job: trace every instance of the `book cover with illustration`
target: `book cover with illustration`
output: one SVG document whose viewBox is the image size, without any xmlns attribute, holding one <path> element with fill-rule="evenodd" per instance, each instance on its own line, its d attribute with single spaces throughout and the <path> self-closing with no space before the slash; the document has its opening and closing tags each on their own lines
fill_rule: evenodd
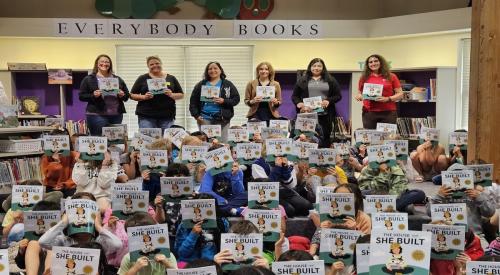
<svg viewBox="0 0 500 275">
<path fill-rule="evenodd" d="M 420 131 L 419 138 L 419 140 L 421 144 L 427 141 L 431 141 L 433 144 L 433 145 L 437 144 L 439 140 L 440 130 L 435 128 L 422 127 Z"/>
<path fill-rule="evenodd" d="M 455 146 L 461 147 L 459 148 L 462 150 L 467 150 L 468 138 L 468 133 L 466 132 L 453 132 L 449 134 L 449 150 L 453 150 Z"/>
<path fill-rule="evenodd" d="M 377 98 L 382 96 L 383 88 L 383 84 L 365 83 L 364 83 L 362 92 L 362 96 L 364 100 L 376 100 Z"/>
<path fill-rule="evenodd" d="M 262 139 L 275 138 L 287 138 L 289 135 L 288 131 L 280 129 L 280 128 L 263 127 L 261 130 L 261 135 Z"/>
<path fill-rule="evenodd" d="M 309 261 L 277 261 L 272 263 L 272 271 L 277 275 L 322 275 L 326 274 L 325 271 L 325 265 L 323 260 L 313 260 Z"/>
<path fill-rule="evenodd" d="M 465 203 L 453 203 L 451 204 L 431 204 L 431 220 L 434 222 L 438 221 L 442 221 L 449 225 L 463 225 L 467 226 L 467 209 Z"/>
<path fill-rule="evenodd" d="M 466 274 L 469 275 L 482 275 L 486 274 L 487 275 L 500 274 L 500 262 L 475 261 L 468 261 L 466 265 Z"/>
<path fill-rule="evenodd" d="M 376 213 L 389 212 L 396 212 L 396 200 L 397 196 L 395 195 L 368 195 L 365 197 L 364 208 L 364 212 L 368 214 Z"/>
<path fill-rule="evenodd" d="M 99 271 L 100 255 L 101 251 L 97 249 L 66 247 L 54 246 L 52 249 L 52 264 L 50 268 L 51 274 L 80 275 L 80 274 L 91 275 L 98 275 Z"/>
<path fill-rule="evenodd" d="M 125 129 L 124 127 L 114 126 L 116 127 L 102 127 L 102 132 L 103 136 L 108 138 L 108 144 L 124 144 L 125 142 L 125 138 L 126 134 Z"/>
<path fill-rule="evenodd" d="M 145 149 L 146 149 L 146 145 L 153 143 L 156 140 L 152 137 L 139 133 L 135 133 L 131 143 L 131 148 L 132 146 L 133 150 L 139 151 Z"/>
<path fill-rule="evenodd" d="M 114 77 L 107 77 L 103 78 L 98 78 L 98 87 L 103 97 L 108 96 L 117 96 L 120 90 L 119 85 L 119 79 Z"/>
<path fill-rule="evenodd" d="M 262 144 L 260 143 L 240 143 L 236 144 L 236 157 L 239 164 L 246 165 L 250 165 L 254 163 L 255 161 L 261 157 L 262 149 Z"/>
<path fill-rule="evenodd" d="M 324 110 L 322 106 L 322 98 L 321 96 L 317 96 L 315 97 L 303 98 L 303 103 L 305 107 L 311 109 L 313 112 L 318 113 L 324 112 Z"/>
<path fill-rule="evenodd" d="M 218 275 L 217 270 L 215 264 L 211 266 L 199 267 L 195 268 L 175 269 L 167 269 L 167 275 Z"/>
<path fill-rule="evenodd" d="M 200 97 L 200 101 L 203 102 L 213 102 L 214 99 L 218 97 L 219 97 L 220 91 L 220 87 L 216 86 L 214 86 L 202 85 L 201 90 Z"/>
<path fill-rule="evenodd" d="M 37 240 L 47 231 L 52 227 L 56 225 L 61 219 L 61 211 L 57 210 L 53 211 L 24 211 L 24 233 L 25 231 L 24 238 L 30 240 Z"/>
<path fill-rule="evenodd" d="M 111 193 L 112 210 L 113 210 L 112 214 L 117 217 L 121 220 L 125 220 L 132 215 L 137 212 L 148 212 L 149 200 L 149 191 L 115 191 Z"/>
<path fill-rule="evenodd" d="M 381 212 L 377 213 L 371 213 L 372 221 L 372 230 L 376 230 L 376 229 L 380 230 L 395 231 L 404 231 L 408 230 L 408 213 L 386 213 Z"/>
<path fill-rule="evenodd" d="M 288 157 L 292 155 L 293 151 L 292 152 L 293 143 L 292 139 L 288 138 L 283 138 L 279 139 L 267 139 L 265 140 L 266 150 L 266 161 L 269 162 L 274 162 L 277 156 L 278 157 Z"/>
<path fill-rule="evenodd" d="M 139 128 L 139 133 L 153 138 L 154 139 L 161 139 L 162 137 L 162 132 L 161 128 Z"/>
<path fill-rule="evenodd" d="M 47 135 L 43 136 L 43 146 L 44 154 L 47 156 L 51 156 L 55 153 L 61 154 L 63 156 L 69 156 L 70 154 L 70 143 L 69 136 L 67 135 Z"/>
<path fill-rule="evenodd" d="M 333 147 L 335 150 L 336 154 L 342 158 L 342 159 L 347 160 L 350 158 L 350 142 L 348 141 L 349 142 L 337 143 L 333 143 Z"/>
<path fill-rule="evenodd" d="M 168 165 L 168 150 L 150 150 L 144 149 L 140 151 L 140 157 L 141 171 L 148 170 L 152 173 L 166 172 Z"/>
<path fill-rule="evenodd" d="M 316 133 L 316 126 L 318 122 L 317 119 L 312 118 L 308 118 L 300 116 L 296 119 L 294 127 L 294 136 L 298 136 L 302 134 L 303 134 L 309 137 L 314 136 Z"/>
<path fill-rule="evenodd" d="M 431 243 L 432 235 L 430 232 L 414 231 L 396 231 L 374 230 L 371 235 L 370 248 L 370 263 L 369 274 L 402 274 L 425 275 L 429 275 L 429 270 L 431 251 Z"/>
<path fill-rule="evenodd" d="M 264 121 L 251 121 L 247 122 L 247 129 L 249 134 L 249 138 L 252 139 L 255 133 L 262 133 L 262 128 L 267 127 L 267 123 Z"/>
<path fill-rule="evenodd" d="M 44 125 L 47 127 L 52 127 L 65 128 L 65 123 L 63 118 L 57 117 L 47 117 L 46 119 L 45 117 Z"/>
<path fill-rule="evenodd" d="M 181 131 L 184 131 L 184 129 L 175 127 L 171 127 L 164 130 L 163 134 L 163 138 L 171 140 L 175 135 Z"/>
<path fill-rule="evenodd" d="M 385 133 L 373 130 L 367 130 L 361 129 L 363 130 L 355 130 L 355 140 L 356 144 L 355 144 L 358 148 L 361 144 L 370 145 L 377 145 L 382 144 L 385 136 Z"/>
<path fill-rule="evenodd" d="M 222 133 L 221 125 L 201 125 L 200 128 L 202 132 L 206 134 L 209 139 L 216 139 L 220 140 Z"/>
<path fill-rule="evenodd" d="M 172 138 L 169 138 L 170 141 L 179 149 L 182 147 L 182 143 L 185 137 L 186 137 L 191 135 L 183 129 L 182 129 L 176 133 Z"/>
<path fill-rule="evenodd" d="M 493 174 L 493 164 L 480 164 L 476 165 L 467 165 L 467 168 L 472 170 L 474 175 L 474 184 L 478 184 L 484 187 L 487 187 L 492 186 Z"/>
<path fill-rule="evenodd" d="M 244 265 L 251 265 L 254 261 L 256 256 L 260 256 L 263 251 L 263 238 L 262 234 L 257 233 L 253 233 L 246 235 L 242 235 L 231 233 L 222 233 L 221 236 L 221 247 L 219 251 L 228 250 L 233 254 L 234 260 L 230 263 L 222 264 L 222 269 L 225 271 L 240 269 L 239 268 Z"/>
<path fill-rule="evenodd" d="M 214 199 L 194 199 L 190 200 L 181 200 L 181 208 L 182 222 L 186 228 L 192 228 L 196 224 L 201 222 L 202 227 L 203 229 L 216 228 L 217 226 L 216 220 L 215 201 Z"/>
<path fill-rule="evenodd" d="M 330 221 L 336 224 L 340 224 L 344 223 L 347 217 L 355 218 L 354 198 L 354 194 L 350 193 L 319 193 L 319 210 L 320 218 L 321 222 L 326 221 Z"/>
<path fill-rule="evenodd" d="M 9 249 L 0 249 L 0 273 L 3 274 L 10 274 L 9 272 L 10 268 L 9 259 Z"/>
<path fill-rule="evenodd" d="M 259 231 L 263 236 L 263 240 L 266 242 L 276 242 L 280 238 L 281 226 L 281 210 L 268 210 L 252 209 L 248 209 L 245 213 L 244 218 L 250 221 L 257 227 Z"/>
<path fill-rule="evenodd" d="M 208 152 L 208 147 L 206 146 L 186 145 L 181 146 L 181 153 L 180 158 L 183 164 L 192 163 L 199 163 L 203 162 L 204 158 L 203 157 L 206 152 Z"/>
<path fill-rule="evenodd" d="M 275 86 L 256 86 L 256 97 L 261 97 L 261 101 L 264 102 L 269 102 L 273 99 L 275 98 Z"/>
<path fill-rule="evenodd" d="M 225 172 L 231 171 L 234 160 L 233 161 L 232 155 L 230 149 L 224 146 L 224 147 L 219 148 L 211 151 L 207 151 L 203 156 L 206 167 L 206 171 L 209 171 L 212 176 Z"/>
<path fill-rule="evenodd" d="M 278 208 L 279 204 L 279 182 L 248 182 L 248 207 L 253 208 L 258 206 L 262 206 L 273 209 Z"/>
<path fill-rule="evenodd" d="M 397 165 L 396 159 L 396 155 L 394 147 L 391 143 L 386 145 L 373 145 L 367 146 L 368 161 L 370 168 L 374 169 L 378 169 L 381 164 L 385 164 L 389 167 L 393 167 L 393 166 Z"/>
<path fill-rule="evenodd" d="M 370 248 L 370 244 L 368 243 L 357 243 L 355 248 L 356 252 L 356 267 L 357 275 L 369 275 L 369 266 Z"/>
<path fill-rule="evenodd" d="M 112 192 L 119 191 L 142 191 L 142 182 L 129 182 L 125 183 L 115 183 L 111 184 L 111 190 Z"/>
<path fill-rule="evenodd" d="M 43 199 L 44 190 L 44 186 L 40 185 L 16 185 L 18 184 L 12 186 L 12 192 L 11 207 L 12 211 L 28 211 L 32 210 L 32 209 L 35 204 Z"/>
<path fill-rule="evenodd" d="M 88 136 L 79 136 L 78 139 L 78 150 L 80 153 L 80 159 L 85 160 L 104 160 L 104 155 L 107 150 L 108 146 L 106 137 Z"/>
<path fill-rule="evenodd" d="M 453 171 L 441 171 L 442 181 L 442 185 L 449 188 L 453 191 L 452 196 L 454 198 L 462 198 L 466 196 L 465 191 L 469 189 L 474 189 L 474 172 L 471 170 L 457 170 Z"/>
<path fill-rule="evenodd" d="M 145 256 L 152 260 L 153 260 L 156 254 L 162 254 L 169 258 L 171 251 L 169 243 L 168 230 L 168 224 L 156 224 L 154 225 L 140 226 L 127 228 L 127 232 L 129 245 L 130 261 L 135 262 L 141 257 Z"/>
<path fill-rule="evenodd" d="M 96 216 L 99 212 L 96 202 L 91 200 L 81 199 L 71 199 L 65 201 L 64 205 L 68 219 L 69 224 L 67 228 L 68 230 L 68 235 L 72 235 L 78 233 L 89 233 L 94 234 L 95 229 L 94 224 Z"/>
<path fill-rule="evenodd" d="M 272 128 L 278 128 L 284 130 L 288 132 L 289 130 L 289 121 L 287 120 L 269 120 L 269 127 Z"/>
<path fill-rule="evenodd" d="M 336 164 L 336 150 L 334 149 L 326 148 L 322 148 L 320 149 L 309 149 L 309 165 L 310 167 L 314 167 L 323 170 L 325 170 L 330 167 L 334 167 Z"/>
<path fill-rule="evenodd" d="M 319 251 L 319 257 L 327 264 L 331 264 L 335 262 L 339 261 L 343 262 L 346 267 L 353 264 L 354 253 L 356 242 L 361 235 L 361 231 L 352 230 L 348 230 L 332 228 L 322 228 L 320 233 L 321 235 L 321 243 Z"/>
<path fill-rule="evenodd" d="M 384 144 L 389 145 L 393 145 L 396 155 L 396 160 L 401 160 L 405 161 L 408 160 L 409 154 L 408 140 L 384 140 Z"/>
<path fill-rule="evenodd" d="M 396 135 L 397 133 L 397 124 L 385 123 L 377 123 L 376 126 L 376 131 L 377 131 L 389 134 Z"/>
<path fill-rule="evenodd" d="M 290 160 L 294 161 L 303 160 L 308 160 L 309 158 L 309 151 L 312 150 L 318 149 L 318 144 L 316 143 L 304 142 L 297 140 L 293 142 L 293 153 L 291 157 L 290 156 Z"/>
<path fill-rule="evenodd" d="M 235 146 L 236 144 L 241 143 L 249 142 L 249 134 L 248 129 L 244 128 L 242 129 L 228 129 L 228 142 L 231 146 Z"/>
<path fill-rule="evenodd" d="M 447 225 L 427 224 L 422 224 L 422 231 L 432 232 L 432 242 L 431 259 L 444 260 L 455 260 L 459 253 L 464 252 L 465 242 L 465 226 L 451 226 Z"/>
<path fill-rule="evenodd" d="M 160 177 L 161 190 L 161 194 L 166 202 L 180 202 L 181 200 L 185 200 L 193 194 L 194 190 L 194 185 L 192 177 Z"/>
<path fill-rule="evenodd" d="M 153 78 L 151 79 L 147 79 L 147 81 L 148 91 L 155 95 L 165 94 L 165 92 L 168 88 L 168 86 L 170 83 L 167 84 L 166 80 L 163 78 Z"/>
</svg>

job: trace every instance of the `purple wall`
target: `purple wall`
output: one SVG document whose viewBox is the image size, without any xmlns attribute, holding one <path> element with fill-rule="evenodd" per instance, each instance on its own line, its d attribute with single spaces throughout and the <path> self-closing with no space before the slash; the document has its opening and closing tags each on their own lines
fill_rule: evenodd
<svg viewBox="0 0 500 275">
<path fill-rule="evenodd" d="M 35 96 L 39 98 L 40 106 L 40 112 L 45 115 L 60 115 L 60 106 L 59 85 L 49 85 L 47 72 L 14 72 L 14 78 L 16 90 L 16 97 L 21 98 L 27 96 Z M 67 120 L 79 120 L 85 118 L 85 111 L 86 103 L 79 100 L 78 97 L 79 88 L 81 80 L 87 75 L 87 72 L 77 72 L 73 71 L 73 84 L 65 86 Z"/>
<path fill-rule="evenodd" d="M 291 119 L 295 119 L 296 115 L 296 111 L 295 106 L 291 100 L 293 89 L 297 79 L 297 72 L 287 72 L 281 73 L 277 72 L 275 78 L 280 83 L 282 91 L 282 100 L 283 102 L 279 109 L 280 114 L 284 117 Z M 345 121 L 350 120 L 350 89 L 351 73 L 334 73 L 333 75 L 340 85 L 342 98 L 336 105 L 337 114 L 343 117 Z"/>
</svg>

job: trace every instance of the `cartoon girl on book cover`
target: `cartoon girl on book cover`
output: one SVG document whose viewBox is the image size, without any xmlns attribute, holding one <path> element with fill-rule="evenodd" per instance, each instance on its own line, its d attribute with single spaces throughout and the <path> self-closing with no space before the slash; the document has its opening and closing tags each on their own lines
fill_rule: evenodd
<svg viewBox="0 0 500 275">
<path fill-rule="evenodd" d="M 387 230 L 393 230 L 393 224 L 391 220 L 389 219 L 385 219 L 384 222 L 384 224 Z"/>
<path fill-rule="evenodd" d="M 450 211 L 446 210 L 443 215 L 444 219 L 444 222 L 448 224 L 452 224 L 453 222 L 452 216 Z"/>
<path fill-rule="evenodd" d="M 58 141 L 57 140 L 53 140 L 52 143 L 52 148 L 53 146 L 52 151 L 54 152 L 58 152 L 60 150 L 60 146 Z"/>
<path fill-rule="evenodd" d="M 45 233 L 46 229 L 45 222 L 43 218 L 37 218 L 37 227 L 35 231 L 35 234 L 39 236 L 40 236 Z"/>
<path fill-rule="evenodd" d="M 175 197 L 179 197 L 180 195 L 180 191 L 179 186 L 178 184 L 174 182 L 173 184 L 172 182 L 172 195 L 170 196 Z"/>
<path fill-rule="evenodd" d="M 68 258 L 66 261 L 66 266 L 65 264 L 66 270 L 66 275 L 76 275 L 76 261 L 75 263 L 74 259 Z"/>
<path fill-rule="evenodd" d="M 75 226 L 79 227 L 87 224 L 87 222 L 85 212 L 86 212 L 84 208 L 80 206 L 78 208 L 77 206 L 76 212 L 77 218 L 75 222 L 74 223 Z"/>
<path fill-rule="evenodd" d="M 196 162 L 197 160 L 197 152 L 194 150 L 192 150 L 191 153 L 191 162 Z"/>
<path fill-rule="evenodd" d="M 278 143 L 276 143 L 275 148 L 276 152 L 276 156 L 281 156 L 283 154 L 282 151 L 282 145 Z"/>
<path fill-rule="evenodd" d="M 385 161 L 384 155 L 381 149 L 377 151 L 377 154 L 378 162 L 381 163 Z"/>
<path fill-rule="evenodd" d="M 339 207 L 337 202 L 335 199 L 331 201 L 331 215 L 332 217 L 336 217 L 340 216 L 340 212 L 338 208 Z"/>
<path fill-rule="evenodd" d="M 95 155 L 96 153 L 96 147 L 95 143 L 91 141 L 88 146 L 89 146 L 88 156 L 89 155 Z"/>
<path fill-rule="evenodd" d="M 266 194 L 265 190 L 263 188 L 259 188 L 258 191 L 259 197 L 258 202 L 261 203 L 265 203 L 267 201 Z"/>
<path fill-rule="evenodd" d="M 25 191 L 24 191 L 21 196 L 22 198 L 20 204 L 21 207 L 28 207 L 30 206 L 29 199 L 29 193 Z"/>
<path fill-rule="evenodd" d="M 259 233 L 264 233 L 266 229 L 265 222 L 264 218 L 261 215 L 258 219 L 258 223 L 257 221 Z"/>
<path fill-rule="evenodd" d="M 367 133 L 363 133 L 362 136 L 362 143 L 369 143 L 368 133 L 367 135 Z"/>
<path fill-rule="evenodd" d="M 442 252 L 447 251 L 450 249 L 447 247 L 446 240 L 446 236 L 442 233 L 438 233 L 436 237 L 436 246 L 435 250 L 438 252 Z"/>
<path fill-rule="evenodd" d="M 383 206 L 381 202 L 379 201 L 381 200 L 376 200 L 375 204 L 375 208 L 377 213 L 383 212 Z"/>
<path fill-rule="evenodd" d="M 343 246 L 344 242 L 343 241 L 339 236 L 335 236 L 335 245 L 333 250 L 332 251 L 332 255 L 337 258 L 345 257 L 344 256 L 345 254 Z"/>
<path fill-rule="evenodd" d="M 239 262 L 242 261 L 246 260 L 246 259 L 245 250 L 244 252 L 245 247 L 243 243 L 241 242 L 236 242 L 235 247 L 235 261 Z"/>
<path fill-rule="evenodd" d="M 196 207 L 193 208 L 194 215 L 193 220 L 194 223 L 197 223 L 204 220 L 202 216 L 202 213 L 201 208 L 196 206 Z"/>
<path fill-rule="evenodd" d="M 480 171 L 478 170 L 477 169 L 474 173 L 476 183 L 477 182 L 483 181 L 482 180 L 482 176 Z"/>
<path fill-rule="evenodd" d="M 214 137 L 213 129 L 212 128 L 208 128 L 207 131 L 207 136 L 210 138 Z"/>
<path fill-rule="evenodd" d="M 134 212 L 133 207 L 133 202 L 131 197 L 130 195 L 126 197 L 124 201 L 125 209 L 123 211 L 124 214 L 130 214 Z"/>
<path fill-rule="evenodd" d="M 303 158 L 307 157 L 306 153 L 307 151 L 305 147 L 300 147 L 300 154 L 301 158 Z"/>
<path fill-rule="evenodd" d="M 153 244 L 152 239 L 150 235 L 146 233 L 143 233 L 143 244 L 144 246 L 141 251 L 142 251 L 143 254 L 146 255 L 150 253 L 155 251 L 154 245 Z"/>
<path fill-rule="evenodd" d="M 402 253 L 402 248 L 400 244 L 395 242 L 390 245 L 390 250 L 391 256 L 389 260 L 386 265 L 386 267 L 389 271 L 400 270 L 404 270 L 408 264 L 404 261 Z"/>
<path fill-rule="evenodd" d="M 156 159 L 155 156 L 151 155 L 149 157 L 149 168 L 153 168 L 152 169 L 157 167 Z"/>
<path fill-rule="evenodd" d="M 248 149 L 245 149 L 245 159 L 247 160 L 252 159 L 252 150 L 250 148 L 246 148 Z"/>
<path fill-rule="evenodd" d="M 241 140 L 240 134 L 239 131 L 235 131 L 234 136 L 235 134 L 235 142 L 240 142 Z"/>
<path fill-rule="evenodd" d="M 318 164 L 319 166 L 323 166 L 325 164 L 324 157 L 323 153 L 319 152 L 318 157 Z"/>
<path fill-rule="evenodd" d="M 222 163 L 219 157 L 218 156 L 214 156 L 213 159 L 213 160 L 215 164 L 215 168 L 218 169 L 222 168 Z"/>
<path fill-rule="evenodd" d="M 458 176 L 453 176 L 454 191 L 455 190 L 459 190 L 461 189 L 461 185 L 460 180 Z"/>
</svg>

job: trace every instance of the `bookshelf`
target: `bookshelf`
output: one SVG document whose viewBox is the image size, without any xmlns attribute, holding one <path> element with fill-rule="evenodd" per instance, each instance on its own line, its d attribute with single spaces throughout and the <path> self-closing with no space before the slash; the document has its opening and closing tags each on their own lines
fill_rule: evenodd
<svg viewBox="0 0 500 275">
<path fill-rule="evenodd" d="M 338 139 L 350 139 L 351 135 L 350 112 L 350 100 L 351 71 L 334 71 L 329 73 L 339 82 L 342 98 L 336 105 L 337 117 L 336 119 L 337 125 L 335 129 L 335 134 Z M 275 78 L 280 84 L 282 92 L 282 104 L 279 109 L 281 116 L 291 119 L 295 119 L 296 115 L 296 108 L 291 99 L 294 87 L 299 75 L 303 70 L 295 70 L 279 71 L 279 70 L 275 72 Z"/>
<path fill-rule="evenodd" d="M 404 100 L 397 103 L 397 107 L 398 117 L 407 121 L 412 119 L 416 128 L 425 125 L 433 126 L 441 130 L 439 140 L 441 144 L 447 148 L 448 144 L 448 133 L 455 131 L 456 95 L 456 67 L 424 67 L 422 68 L 401 68 L 393 69 L 392 72 L 396 74 L 400 80 L 414 84 L 419 87 L 430 88 L 431 79 L 435 79 L 435 97 L 429 96 L 423 99 L 411 100 Z M 362 104 L 356 101 L 353 96 L 351 100 L 351 105 L 352 129 L 362 128 L 362 120 L 361 116 L 362 108 Z M 353 72 L 351 81 L 352 93 L 357 92 L 358 82 L 362 72 Z M 410 139 L 410 150 L 416 148 L 416 136 L 417 132 L 412 129 L 411 133 L 405 134 L 405 138 Z"/>
</svg>

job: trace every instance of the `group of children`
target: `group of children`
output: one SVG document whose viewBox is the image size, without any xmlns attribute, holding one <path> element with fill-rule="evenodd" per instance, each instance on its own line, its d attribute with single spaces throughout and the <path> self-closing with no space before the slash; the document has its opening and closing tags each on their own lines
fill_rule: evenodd
<svg viewBox="0 0 500 275">
<path fill-rule="evenodd" d="M 3 222 L 3 238 L 7 240 L 13 269 L 28 274 L 51 274 L 54 247 L 92 248 L 100 251 L 98 274 L 165 274 L 167 270 L 215 266 L 218 274 L 222 274 L 220 267 L 239 262 L 237 252 L 226 249 L 221 250 L 223 233 L 244 235 L 264 233 L 264 218 L 256 224 L 243 217 L 252 209 L 278 210 L 281 218 L 279 239 L 269 242 L 264 240 L 262 248 L 249 263 L 233 270 L 230 274 L 273 274 L 273 261 L 309 261 L 321 258 L 322 232 L 332 228 L 359 231 L 361 236 L 356 243 L 370 242 L 372 219 L 366 211 L 366 197 L 373 195 L 392 195 L 396 197 L 395 208 L 389 211 L 407 213 L 414 230 L 420 230 L 423 223 L 429 223 L 430 205 L 461 202 L 466 204 L 467 226 L 464 251 L 453 260 L 430 260 L 430 274 L 461 274 L 467 262 L 477 260 L 486 255 L 499 255 L 498 214 L 494 212 L 500 208 L 500 190 L 495 182 L 489 188 L 478 185 L 464 191 L 463 197 L 457 198 L 449 187 L 442 185 L 436 194 L 426 194 L 420 189 L 409 189 L 409 182 L 422 177 L 439 184 L 438 174 L 445 169 L 456 171 L 466 170 L 463 150 L 458 147 L 452 148 L 451 156 L 447 157 L 442 146 L 429 140 L 425 141 L 404 161 L 398 160 L 396 165 L 382 162 L 375 166 L 370 165 L 368 148 L 373 144 L 360 142 L 348 147 L 348 155 L 337 153 L 331 164 L 319 165 L 307 157 L 302 158 L 288 154 L 276 154 L 269 147 L 268 140 L 292 137 L 294 149 L 299 143 L 320 144 L 318 136 L 292 130 L 284 136 L 273 134 L 264 136 L 262 131 L 252 132 L 247 143 L 262 144 L 259 156 L 244 164 L 240 162 L 235 142 L 220 141 L 201 131 L 188 134 L 176 145 L 169 134 L 142 147 L 131 147 L 127 140 L 122 145 L 109 145 L 101 160 L 81 160 L 78 142 L 80 135 L 71 136 L 71 151 L 68 156 L 57 152 L 43 156 L 41 162 L 43 181 L 32 180 L 18 184 L 45 186 L 43 199 L 35 204 L 31 211 L 64 211 L 58 222 L 46 228 L 38 239 L 27 240 L 23 226 L 25 212 L 10 209 L 10 197 L 1 204 L 6 212 Z M 215 226 L 207 229 L 202 218 L 189 225 L 182 222 L 181 202 L 166 199 L 161 183 L 164 177 L 189 177 L 195 185 L 185 200 L 213 200 L 215 204 Z M 137 258 L 129 252 L 130 228 L 166 223 L 171 254 L 158 253 L 149 258 L 147 253 Z M 121 219 L 114 215 L 112 195 L 114 186 L 140 181 L 141 191 L 147 191 L 149 202 L 144 212 L 136 212 Z M 61 208 L 61 201 L 67 202 L 66 198 L 93 201 L 99 210 L 92 216 L 94 227 L 88 232 L 70 233 L 72 217 Z M 353 215 L 341 216 L 341 222 L 333 222 L 322 217 L 322 187 L 328 187 L 331 193 L 352 194 Z M 278 182 L 279 205 L 271 207 L 264 203 L 250 207 L 248 203 L 250 192 L 249 182 Z M 186 161 L 187 157 L 182 154 L 184 146 L 209 148 L 207 153 L 228 149 L 232 157 L 212 166 L 208 161 Z M 141 149 L 166 151 L 168 155 L 168 166 L 160 172 L 141 165 Z M 340 250 L 332 255 L 335 260 L 324 268 L 328 274 L 356 274 L 356 262 L 343 262 Z M 287 218 L 308 217 L 308 224 L 287 222 Z M 68 135 L 66 130 L 56 130 L 50 135 Z M 304 228 L 287 228 L 287 224 L 304 224 Z M 387 134 L 386 139 L 397 139 L 397 136 Z M 392 244 L 391 249 L 397 250 L 397 244 Z M 338 216 L 338 210 L 333 210 L 333 216 Z M 445 220 L 431 222 L 447 224 Z M 337 248 L 343 242 L 339 237 Z M 315 228 L 308 231 L 307 226 Z"/>
</svg>

